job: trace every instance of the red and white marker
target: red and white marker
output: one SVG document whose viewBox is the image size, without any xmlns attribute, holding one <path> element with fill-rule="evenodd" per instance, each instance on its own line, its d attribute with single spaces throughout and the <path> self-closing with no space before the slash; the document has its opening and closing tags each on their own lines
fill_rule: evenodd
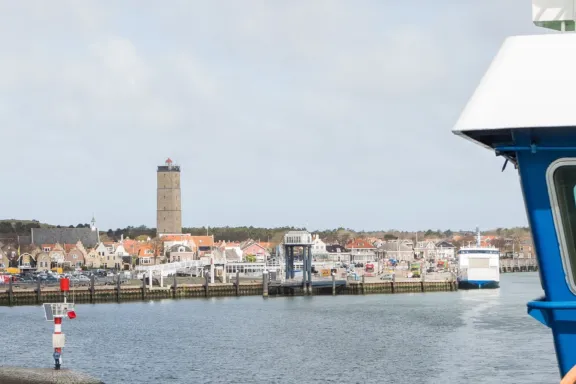
<svg viewBox="0 0 576 384">
<path fill-rule="evenodd" d="M 62 363 L 62 349 L 65 343 L 65 336 L 62 332 L 62 320 L 65 314 L 71 319 L 76 318 L 73 303 L 70 306 L 67 302 L 67 293 L 69 292 L 70 282 L 68 278 L 60 278 L 60 289 L 64 295 L 64 303 L 51 304 L 54 321 L 53 345 L 54 351 L 53 355 L 55 363 L 55 369 L 59 370 Z"/>
</svg>

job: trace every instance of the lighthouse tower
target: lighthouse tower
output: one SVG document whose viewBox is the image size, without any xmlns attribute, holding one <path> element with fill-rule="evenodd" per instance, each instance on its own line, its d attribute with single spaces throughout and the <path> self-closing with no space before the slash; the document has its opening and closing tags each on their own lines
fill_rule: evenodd
<svg viewBox="0 0 576 384">
<path fill-rule="evenodd" d="M 164 165 L 158 166 L 157 173 L 157 235 L 168 234 L 178 234 L 182 233 L 181 204 L 180 171 L 180 167 L 174 164 L 172 160 L 168 158 Z"/>
</svg>

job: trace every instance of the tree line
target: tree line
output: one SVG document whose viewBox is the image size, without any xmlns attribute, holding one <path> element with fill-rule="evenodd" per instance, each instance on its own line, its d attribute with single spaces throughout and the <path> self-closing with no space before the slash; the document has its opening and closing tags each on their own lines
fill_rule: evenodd
<svg viewBox="0 0 576 384">
<path fill-rule="evenodd" d="M 312 232 L 319 235 L 322 240 L 329 243 L 338 243 L 343 245 L 354 238 L 363 237 L 374 237 L 386 240 L 403 239 L 416 241 L 426 238 L 449 239 L 456 233 L 466 236 L 462 242 L 474 241 L 475 232 L 471 230 L 462 230 L 454 231 L 450 230 L 430 229 L 423 231 L 407 231 L 393 230 L 371 231 L 356 231 L 349 228 L 340 227 L 338 228 L 321 230 Z M 240 242 L 250 239 L 258 240 L 263 242 L 280 243 L 285 233 L 290 231 L 306 229 L 297 227 L 287 226 L 272 228 L 248 226 L 234 227 L 228 226 L 224 227 L 186 227 L 182 229 L 184 233 L 189 233 L 193 235 L 213 235 L 216 241 Z M 2 220 L 0 224 L 0 234 L 5 237 L 29 235 L 32 228 L 90 228 L 89 223 L 81 223 L 66 226 L 42 224 L 35 220 L 28 221 L 16 220 Z M 106 240 L 116 241 L 122 238 L 144 239 L 156 237 L 156 229 L 141 224 L 140 226 L 128 226 L 124 228 L 109 229 L 100 233 Z M 528 227 L 519 227 L 515 228 L 500 228 L 483 232 L 483 234 L 491 234 L 501 237 L 507 237 L 516 239 L 529 233 Z"/>
</svg>

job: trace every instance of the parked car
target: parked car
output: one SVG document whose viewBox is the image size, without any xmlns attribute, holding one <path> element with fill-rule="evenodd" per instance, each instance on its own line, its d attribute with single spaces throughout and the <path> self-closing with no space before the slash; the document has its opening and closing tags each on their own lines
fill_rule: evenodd
<svg viewBox="0 0 576 384">
<path fill-rule="evenodd" d="M 46 275 L 46 278 L 43 279 L 44 282 L 51 283 L 55 283 L 59 282 L 59 278 L 56 277 L 52 275 Z"/>
<path fill-rule="evenodd" d="M 19 281 L 23 282 L 27 282 L 31 283 L 37 280 L 31 275 L 27 275 L 29 274 L 25 275 L 24 275 L 19 278 Z"/>
<path fill-rule="evenodd" d="M 90 284 L 91 280 L 87 276 L 81 275 L 77 275 L 79 276 L 74 276 L 70 278 L 71 283 L 77 285 L 82 285 L 82 286 Z"/>
<path fill-rule="evenodd" d="M 380 277 L 380 280 L 393 280 L 394 278 L 394 274 L 391 274 L 387 273 L 389 274 L 385 274 Z"/>
</svg>

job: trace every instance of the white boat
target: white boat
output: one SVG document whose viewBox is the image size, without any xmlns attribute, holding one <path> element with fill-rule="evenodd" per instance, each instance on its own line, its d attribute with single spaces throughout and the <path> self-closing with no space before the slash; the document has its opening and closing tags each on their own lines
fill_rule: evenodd
<svg viewBox="0 0 576 384">
<path fill-rule="evenodd" d="M 499 288 L 499 277 L 500 273 L 499 258 L 499 249 L 492 247 L 481 247 L 480 234 L 478 230 L 477 238 L 477 242 L 476 246 L 463 247 L 458 252 L 458 285 L 459 289 L 488 289 Z"/>
</svg>

